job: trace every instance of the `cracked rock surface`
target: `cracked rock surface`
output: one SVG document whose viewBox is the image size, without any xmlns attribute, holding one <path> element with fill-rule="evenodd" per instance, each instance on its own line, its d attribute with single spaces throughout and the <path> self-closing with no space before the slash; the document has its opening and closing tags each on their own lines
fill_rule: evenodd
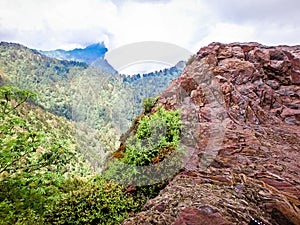
<svg viewBox="0 0 300 225">
<path fill-rule="evenodd" d="M 135 224 L 144 225 L 154 224 L 165 225 L 244 224 L 248 224 L 254 217 L 263 224 L 271 225 L 300 225 L 300 46 L 282 46 L 270 47 L 255 43 L 233 43 L 229 44 L 213 43 L 198 50 L 193 62 L 187 66 L 181 76 L 173 81 L 169 86 L 160 96 L 157 104 L 161 104 L 167 109 L 180 109 L 183 122 L 185 126 L 182 136 L 182 145 L 186 148 L 187 156 L 179 173 L 175 175 L 157 197 L 148 201 L 141 212 L 135 216 L 124 221 L 123 225 Z"/>
</svg>

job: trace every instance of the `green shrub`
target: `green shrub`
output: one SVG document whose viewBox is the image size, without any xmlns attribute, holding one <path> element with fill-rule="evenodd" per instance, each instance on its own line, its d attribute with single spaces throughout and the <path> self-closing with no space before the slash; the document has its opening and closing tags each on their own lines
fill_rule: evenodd
<svg viewBox="0 0 300 225">
<path fill-rule="evenodd" d="M 108 179 L 121 182 L 124 184 L 131 184 L 135 186 L 151 185 L 146 187 L 142 194 L 146 199 L 150 196 L 154 196 L 158 189 L 155 183 L 159 186 L 163 186 L 164 181 L 177 172 L 179 167 L 181 166 L 179 158 L 182 152 L 179 146 L 180 133 L 182 124 L 179 111 L 169 111 L 161 107 L 157 107 L 157 111 L 155 113 L 141 116 L 131 132 L 125 143 L 122 143 L 122 152 L 118 152 L 120 148 L 116 151 L 119 153 L 112 156 L 118 156 L 116 159 L 109 162 L 103 172 L 103 175 Z"/>
<path fill-rule="evenodd" d="M 157 112 L 151 115 L 147 115 L 143 117 L 139 120 L 139 125 L 136 131 L 136 134 L 127 140 L 126 145 L 125 156 L 123 160 L 125 163 L 134 165 L 138 166 L 142 166 L 156 163 L 161 161 L 169 155 L 173 150 L 177 148 L 179 142 L 181 125 L 182 125 L 180 118 L 179 111 L 169 111 L 161 107 L 159 107 Z"/>
<path fill-rule="evenodd" d="M 128 218 L 130 213 L 138 212 L 140 206 L 130 194 L 126 192 L 125 188 L 115 183 L 105 180 L 100 177 L 95 177 L 95 178 L 87 182 L 77 190 L 70 192 L 61 198 L 56 207 L 47 212 L 46 221 L 47 223 L 56 224 L 101 224 L 105 225 L 114 224 L 119 224 L 126 218 Z"/>
<path fill-rule="evenodd" d="M 46 123 L 39 120 L 42 115 L 38 115 L 33 112 L 21 114 L 26 100 L 35 96 L 32 92 L 14 87 L 10 86 L 2 86 L 0 89 L 0 224 L 43 224 L 43 217 L 46 210 L 53 205 L 53 199 L 58 199 L 61 193 L 59 186 L 65 182 L 65 176 L 71 175 L 79 162 L 77 155 L 72 147 L 70 138 L 60 135 L 57 128 L 50 131 L 45 127 Z"/>
<path fill-rule="evenodd" d="M 159 97 L 150 97 L 148 98 L 144 98 L 142 102 L 144 110 L 146 114 L 151 112 L 151 110 L 156 102 L 157 102 L 158 98 Z"/>
<path fill-rule="evenodd" d="M 118 181 L 124 184 L 129 184 L 130 193 L 132 193 L 135 200 L 140 207 L 150 199 L 156 196 L 159 192 L 168 182 L 168 178 L 178 172 L 178 168 L 181 167 L 180 160 L 176 160 L 181 156 L 181 150 L 179 147 L 180 131 L 181 133 L 182 124 L 179 111 L 169 111 L 160 106 L 158 106 L 156 113 L 145 115 L 139 117 L 138 121 L 134 123 L 133 130 L 129 133 L 135 134 L 128 138 L 126 142 L 122 144 L 122 152 L 118 152 L 121 157 L 108 163 L 107 168 L 102 174 L 108 179 Z M 167 160 L 172 153 L 172 161 L 164 161 L 166 158 Z"/>
<path fill-rule="evenodd" d="M 0 224 L 114 224 L 118 224 L 133 213 L 138 212 L 146 201 L 156 195 L 164 186 L 167 182 L 163 181 L 152 185 L 140 187 L 125 187 L 99 177 L 88 180 L 81 177 L 75 180 L 76 175 L 85 176 L 84 164 L 75 152 L 75 148 L 70 129 L 64 122 L 40 111 L 39 113 L 28 105 L 29 109 L 20 105 L 34 94 L 29 91 L 23 91 L 13 87 L 6 86 L 0 89 Z M 135 166 L 156 164 L 166 158 L 178 148 L 181 125 L 179 111 L 168 111 L 159 106 L 156 113 L 141 116 L 134 131 L 134 135 L 127 140 L 121 166 L 116 164 L 110 168 L 111 177 L 126 176 L 130 180 L 135 174 L 131 171 L 123 170 L 122 165 L 130 164 Z"/>
</svg>

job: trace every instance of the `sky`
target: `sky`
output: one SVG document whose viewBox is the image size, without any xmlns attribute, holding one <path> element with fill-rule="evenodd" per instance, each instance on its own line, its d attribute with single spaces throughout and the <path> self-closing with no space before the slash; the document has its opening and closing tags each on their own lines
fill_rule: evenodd
<svg viewBox="0 0 300 225">
<path fill-rule="evenodd" d="M 202 47 L 214 41 L 226 43 L 254 41 L 269 45 L 285 44 L 290 45 L 300 44 L 300 0 L 295 0 L 0 0 L 0 41 L 17 42 L 29 47 L 42 50 L 63 49 L 67 50 L 79 47 L 84 47 L 90 44 L 104 41 L 109 50 L 117 48 L 127 44 L 143 41 L 160 41 L 178 45 L 192 52 L 196 52 Z"/>
</svg>

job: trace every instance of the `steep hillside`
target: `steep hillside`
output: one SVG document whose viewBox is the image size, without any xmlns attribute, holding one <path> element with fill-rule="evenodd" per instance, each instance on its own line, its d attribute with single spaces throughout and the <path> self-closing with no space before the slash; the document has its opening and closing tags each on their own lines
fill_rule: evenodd
<svg viewBox="0 0 300 225">
<path fill-rule="evenodd" d="M 76 115 L 72 114 L 74 105 L 78 106 L 75 93 L 82 95 L 90 89 L 90 101 L 98 101 L 92 104 L 101 107 L 97 109 L 107 122 L 112 120 L 112 113 L 117 118 L 121 120 L 124 128 L 122 130 L 127 129 L 132 120 L 141 112 L 142 107 L 141 102 L 143 98 L 152 97 L 162 92 L 169 82 L 179 76 L 183 68 L 178 66 L 158 72 L 147 74 L 143 76 L 126 77 L 106 74 L 83 63 L 72 61 L 62 61 L 46 57 L 33 50 L 27 48 L 18 44 L 1 42 L 0 47 L 0 68 L 6 75 L 6 79 L 22 88 L 38 91 L 39 95 L 38 103 L 45 109 L 58 115 L 64 116 L 69 119 L 76 119 Z"/>
<path fill-rule="evenodd" d="M 132 213 L 138 212 L 140 205 L 145 203 L 145 199 L 136 198 L 126 192 L 126 187 L 117 184 L 96 175 L 92 172 L 90 167 L 78 152 L 78 145 L 74 133 L 76 133 L 73 123 L 62 117 L 58 117 L 45 111 L 32 103 L 36 94 L 28 90 L 22 90 L 17 87 L 3 84 L 0 88 L 0 225 L 17 224 L 30 225 L 51 224 L 119 224 Z M 93 154 L 93 158 L 97 159 L 97 155 Z"/>
<path fill-rule="evenodd" d="M 83 158 L 78 152 L 78 148 L 73 135 L 74 131 L 71 123 L 64 118 L 60 118 L 39 108 L 28 101 L 34 97 L 34 93 L 27 90 L 21 90 L 18 88 L 5 85 L 0 87 L 0 210 L 0 224 L 42 224 L 39 220 L 43 213 L 53 205 L 53 201 L 60 196 L 59 186 L 71 179 L 75 177 L 84 177 L 90 174 L 91 171 Z"/>
<path fill-rule="evenodd" d="M 118 136 L 129 127 L 131 122 L 142 110 L 142 98 L 152 97 L 161 92 L 169 83 L 173 79 L 179 76 L 181 69 L 178 68 L 154 73 L 144 77 L 135 77 L 129 80 L 119 75 L 114 75 L 106 74 L 99 70 L 89 66 L 85 63 L 72 61 L 63 61 L 47 57 L 34 50 L 29 49 L 18 44 L 1 42 L 0 47 L 0 70 L 4 72 L 0 74 L 3 79 L 23 89 L 28 89 L 38 92 L 37 104 L 45 110 L 68 119 L 75 121 L 76 140 L 80 143 L 81 150 L 94 165 L 96 170 L 99 166 L 98 158 L 105 158 L 106 153 L 115 149 L 118 145 Z"/>
<path fill-rule="evenodd" d="M 58 50 L 46 51 L 38 51 L 41 53 L 49 57 L 58 59 L 63 60 L 73 61 L 84 62 L 107 73 L 112 74 L 116 74 L 117 72 L 104 58 L 106 51 L 107 53 L 107 49 L 104 44 L 105 43 L 96 43 L 98 44 L 94 44 L 90 45 L 83 49 L 79 48 L 67 51 L 59 49 Z"/>
<path fill-rule="evenodd" d="M 101 103 L 102 99 L 98 98 L 99 94 L 95 86 L 103 87 L 104 82 L 109 79 L 109 76 L 104 74 L 100 71 L 91 67 L 84 63 L 64 61 L 49 58 L 35 51 L 14 43 L 3 43 L 0 44 L 0 68 L 5 73 L 4 77 L 6 81 L 23 89 L 27 89 L 38 92 L 38 96 L 36 100 L 37 104 L 45 110 L 55 114 L 77 122 L 75 128 L 76 141 L 79 143 L 81 152 L 94 164 L 100 159 L 104 157 L 106 151 L 113 149 L 117 141 L 117 133 L 111 125 L 110 114 L 101 117 L 98 113 L 100 107 L 108 107 Z M 90 146 L 85 144 L 90 142 Z"/>
<path fill-rule="evenodd" d="M 5 80 L 4 82 L 5 77 L 4 79 L 4 74 L 0 69 L 0 85 L 4 84 Z"/>
<path fill-rule="evenodd" d="M 159 104 L 168 110 L 180 110 L 183 124 L 180 141 L 185 153 L 182 159 L 177 160 L 177 164 L 181 164 L 181 169 L 173 178 L 173 174 L 169 174 L 169 183 L 156 198 L 152 199 L 143 207 L 142 212 L 123 222 L 124 225 L 135 224 L 143 225 L 158 224 L 174 225 L 235 224 L 300 225 L 300 103 L 300 46 L 291 47 L 287 46 L 268 47 L 255 43 L 237 43 L 227 44 L 213 43 L 198 52 L 179 78 L 174 80 L 160 96 L 152 110 L 152 114 L 158 111 Z M 141 131 L 134 131 L 140 124 L 136 124 L 127 134 L 121 146 L 127 145 L 126 137 Z"/>
</svg>

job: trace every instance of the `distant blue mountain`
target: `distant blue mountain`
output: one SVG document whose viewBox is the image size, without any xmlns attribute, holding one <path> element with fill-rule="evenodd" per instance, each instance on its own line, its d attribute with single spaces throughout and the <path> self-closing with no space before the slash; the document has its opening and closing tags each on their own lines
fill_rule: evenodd
<svg viewBox="0 0 300 225">
<path fill-rule="evenodd" d="M 114 74 L 118 73 L 104 58 L 105 54 L 108 50 L 105 46 L 103 42 L 102 43 L 98 43 L 90 45 L 83 49 L 79 48 L 74 49 L 68 51 L 60 49 L 49 51 L 39 51 L 40 53 L 52 58 L 56 58 L 62 60 L 76 61 L 80 62 L 84 62 L 107 73 Z"/>
</svg>

